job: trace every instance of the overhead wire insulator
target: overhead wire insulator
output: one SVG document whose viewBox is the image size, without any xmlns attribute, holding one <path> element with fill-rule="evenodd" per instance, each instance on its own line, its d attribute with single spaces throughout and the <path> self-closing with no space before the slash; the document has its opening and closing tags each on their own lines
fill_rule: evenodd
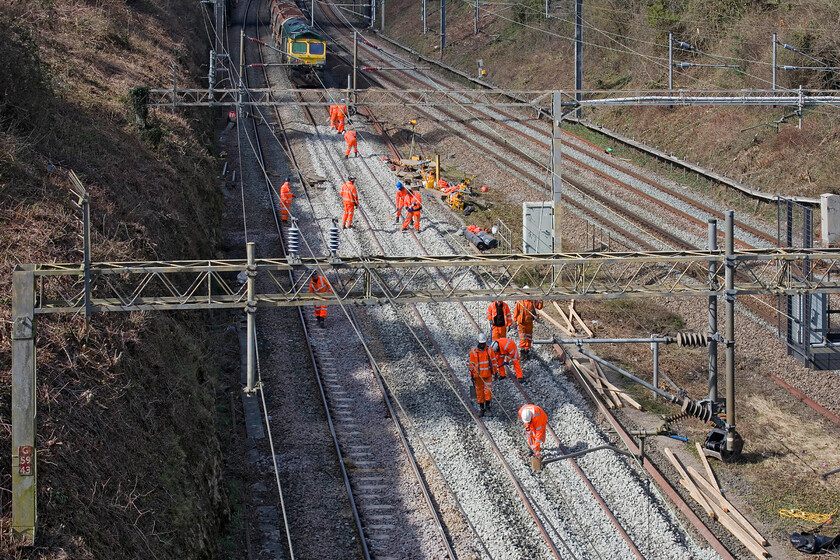
<svg viewBox="0 0 840 560">
<path fill-rule="evenodd" d="M 337 255 L 339 248 L 339 240 L 340 236 L 339 229 L 337 226 L 337 219 L 333 218 L 333 224 L 330 229 L 328 235 L 328 248 L 332 256 Z"/>
<path fill-rule="evenodd" d="M 684 333 L 678 333 L 676 337 L 678 346 L 681 347 L 703 347 L 707 346 L 707 336 L 703 334 L 694 332 L 688 332 Z"/>
<path fill-rule="evenodd" d="M 296 256 L 299 254 L 300 244 L 300 232 L 296 225 L 296 220 L 292 219 L 292 223 L 287 232 L 287 250 L 290 255 Z"/>
</svg>

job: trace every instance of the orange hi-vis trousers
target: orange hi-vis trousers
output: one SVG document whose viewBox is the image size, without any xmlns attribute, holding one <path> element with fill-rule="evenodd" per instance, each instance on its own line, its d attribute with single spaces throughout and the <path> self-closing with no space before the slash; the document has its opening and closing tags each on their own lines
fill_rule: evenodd
<svg viewBox="0 0 840 560">
<path fill-rule="evenodd" d="M 507 326 L 496 327 L 498 326 L 492 326 L 492 330 L 491 337 L 492 340 L 497 340 L 501 338 L 506 338 L 507 332 Z"/>
<path fill-rule="evenodd" d="M 530 349 L 532 345 L 533 333 L 533 322 L 527 323 L 519 322 L 519 348 L 523 350 Z"/>
<path fill-rule="evenodd" d="M 493 394 L 492 395 L 493 382 L 492 375 L 485 378 L 477 375 L 472 378 L 476 388 L 477 403 L 481 404 L 487 401 L 491 401 Z"/>
<path fill-rule="evenodd" d="M 352 226 L 353 219 L 355 210 L 355 203 L 351 202 L 344 202 L 344 207 L 343 224 L 348 227 Z"/>
</svg>

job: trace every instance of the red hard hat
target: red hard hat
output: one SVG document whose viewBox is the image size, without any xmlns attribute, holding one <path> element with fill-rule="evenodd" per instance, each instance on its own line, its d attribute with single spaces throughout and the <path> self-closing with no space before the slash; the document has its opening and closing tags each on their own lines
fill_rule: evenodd
<svg viewBox="0 0 840 560">
<path fill-rule="evenodd" d="M 488 191 L 488 187 L 486 185 L 482 185 L 480 190 L 483 192 L 487 192 Z"/>
</svg>

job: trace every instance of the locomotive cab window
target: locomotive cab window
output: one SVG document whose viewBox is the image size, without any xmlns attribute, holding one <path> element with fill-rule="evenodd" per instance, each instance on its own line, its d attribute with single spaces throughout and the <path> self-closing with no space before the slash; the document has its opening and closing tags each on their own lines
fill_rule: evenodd
<svg viewBox="0 0 840 560">
<path fill-rule="evenodd" d="M 324 43 L 313 42 L 309 44 L 309 54 L 319 55 L 324 54 Z"/>
<path fill-rule="evenodd" d="M 292 43 L 292 51 L 291 49 L 292 54 L 307 54 L 307 49 L 306 42 L 300 41 L 296 41 Z"/>
</svg>

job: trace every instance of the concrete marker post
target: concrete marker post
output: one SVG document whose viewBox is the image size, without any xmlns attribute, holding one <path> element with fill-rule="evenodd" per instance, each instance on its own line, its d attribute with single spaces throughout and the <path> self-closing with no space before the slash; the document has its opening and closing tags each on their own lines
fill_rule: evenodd
<svg viewBox="0 0 840 560">
<path fill-rule="evenodd" d="M 25 545 L 34 545 L 37 519 L 37 460 L 35 444 L 36 430 L 36 381 L 35 316 L 34 312 L 35 292 L 34 265 L 18 265 L 13 273 L 12 317 L 12 453 L 11 457 L 12 475 L 12 535 Z"/>
</svg>

